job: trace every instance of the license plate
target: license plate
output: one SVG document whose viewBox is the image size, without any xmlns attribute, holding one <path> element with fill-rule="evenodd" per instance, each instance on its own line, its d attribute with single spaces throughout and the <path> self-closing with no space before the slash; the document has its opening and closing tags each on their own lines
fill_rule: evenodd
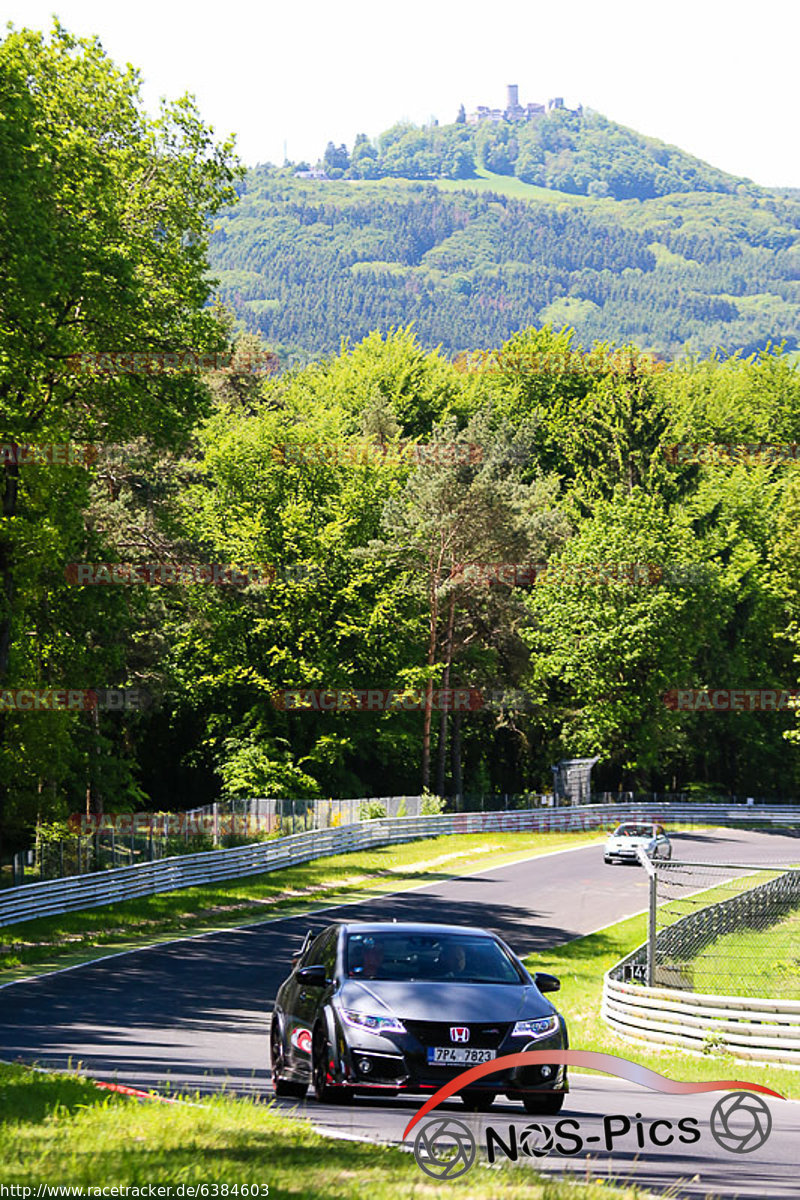
<svg viewBox="0 0 800 1200">
<path fill-rule="evenodd" d="M 432 1064 L 477 1064 L 489 1061 L 497 1057 L 497 1050 L 463 1047 L 429 1047 L 427 1051 L 428 1062 Z"/>
</svg>

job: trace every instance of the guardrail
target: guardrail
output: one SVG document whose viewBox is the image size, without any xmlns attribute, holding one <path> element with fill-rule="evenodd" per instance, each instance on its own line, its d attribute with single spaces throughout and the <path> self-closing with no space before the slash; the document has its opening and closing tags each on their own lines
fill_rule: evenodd
<svg viewBox="0 0 800 1200">
<path fill-rule="evenodd" d="M 648 987 L 613 979 L 610 971 L 604 978 L 602 1014 L 613 1030 L 626 1038 L 661 1047 L 678 1046 L 699 1052 L 729 1052 L 738 1058 L 764 1062 L 800 1066 L 800 1001 L 720 996 L 665 988 Z"/>
<path fill-rule="evenodd" d="M 160 892 L 269 872 L 311 859 L 376 846 L 450 834 L 508 831 L 592 830 L 633 817 L 685 824 L 800 823 L 800 807 L 780 809 L 746 805 L 636 804 L 631 803 L 564 808 L 445 814 L 432 816 L 377 819 L 327 830 L 317 830 L 246 846 L 163 859 L 159 861 L 37 883 L 24 884 L 0 891 L 0 927 L 45 916 L 100 906 Z"/>
<path fill-rule="evenodd" d="M 728 996 L 690 991 L 683 987 L 653 986 L 664 983 L 663 975 L 681 977 L 680 962 L 681 953 L 691 959 L 701 948 L 744 924 L 752 926 L 768 905 L 777 912 L 795 907 L 800 897 L 800 872 L 790 869 L 731 898 L 711 904 L 678 920 L 655 934 L 655 894 L 656 868 L 640 850 L 639 856 L 650 877 L 651 893 L 648 940 L 615 965 L 604 976 L 601 1014 L 612 1029 L 623 1037 L 657 1046 L 680 1046 L 695 1052 L 730 1053 L 737 1058 L 800 1067 L 800 1001 L 746 996 Z M 673 964 L 669 967 L 658 967 L 656 959 L 663 954 Z M 664 869 L 698 866 L 672 861 Z"/>
</svg>

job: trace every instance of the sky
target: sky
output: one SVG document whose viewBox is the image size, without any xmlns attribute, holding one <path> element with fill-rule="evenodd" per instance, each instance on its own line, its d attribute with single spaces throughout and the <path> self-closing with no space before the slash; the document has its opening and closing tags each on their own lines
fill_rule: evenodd
<svg viewBox="0 0 800 1200">
<path fill-rule="evenodd" d="M 77 35 L 97 34 L 108 54 L 120 64 L 130 62 L 142 72 L 144 105 L 154 112 L 160 98 L 194 93 L 205 121 L 221 136 L 236 132 L 238 153 L 245 163 L 272 162 L 316 160 L 329 140 L 351 146 L 357 132 L 374 136 L 398 120 L 451 122 L 462 102 L 468 111 L 480 104 L 504 107 L 507 83 L 517 83 L 522 103 L 563 96 L 568 105 L 584 104 L 629 127 L 671 143 L 727 171 L 766 186 L 800 186 L 797 68 L 800 10 L 797 0 L 763 0 L 755 6 L 728 0 L 511 0 L 499 5 L 441 0 L 406 0 L 401 7 L 370 0 L 254 4 L 235 0 L 204 6 L 208 0 L 137 0 L 132 4 L 102 0 L 4 0 L 0 13 L 15 26 L 49 30 L 54 10 L 65 27 Z"/>
</svg>

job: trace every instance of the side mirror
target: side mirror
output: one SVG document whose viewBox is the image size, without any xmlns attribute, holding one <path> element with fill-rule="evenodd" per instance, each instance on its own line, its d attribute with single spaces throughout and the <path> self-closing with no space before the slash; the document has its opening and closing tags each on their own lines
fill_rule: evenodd
<svg viewBox="0 0 800 1200">
<path fill-rule="evenodd" d="M 538 989 L 541 993 L 554 992 L 560 990 L 560 980 L 552 974 L 541 972 L 536 972 L 534 976 L 534 981 Z"/>
<path fill-rule="evenodd" d="M 324 988 L 328 981 L 326 968 L 322 965 L 311 965 L 300 969 L 297 973 L 297 978 L 300 983 L 310 987 Z"/>
</svg>

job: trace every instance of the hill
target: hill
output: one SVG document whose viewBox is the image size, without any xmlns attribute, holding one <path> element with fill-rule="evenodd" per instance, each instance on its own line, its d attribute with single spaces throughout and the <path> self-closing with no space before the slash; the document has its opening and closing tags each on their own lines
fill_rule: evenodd
<svg viewBox="0 0 800 1200">
<path fill-rule="evenodd" d="M 352 153 L 329 142 L 321 164 L 329 178 L 473 179 L 480 168 L 534 185 L 574 194 L 625 199 L 648 199 L 677 192 L 732 192 L 748 188 L 749 181 L 731 176 L 675 147 L 610 121 L 600 113 L 560 107 L 529 120 L 483 120 L 475 124 L 457 123 L 441 126 L 435 123 L 423 128 L 400 122 L 381 134 L 373 144 L 363 133 L 356 138 Z"/>
<path fill-rule="evenodd" d="M 213 272 L 220 282 L 219 295 L 243 321 L 291 359 L 302 361 L 337 350 L 343 338 L 358 340 L 374 329 L 413 322 L 422 343 L 451 353 L 500 343 L 519 327 L 546 322 L 573 325 L 584 344 L 596 339 L 631 340 L 666 357 L 720 349 L 748 353 L 783 338 L 795 350 L 800 319 L 798 252 L 800 205 L 797 201 L 707 193 L 681 194 L 645 202 L 521 200 L 495 192 L 443 191 L 439 185 L 388 181 L 374 184 L 306 182 L 254 171 L 245 179 L 240 205 L 220 218 L 211 246 Z"/>
<path fill-rule="evenodd" d="M 500 343 L 521 327 L 546 323 L 574 326 L 581 340 L 632 341 L 667 358 L 720 351 L 751 353 L 777 340 L 796 351 L 800 313 L 800 198 L 795 190 L 770 191 L 725 174 L 672 147 L 617 126 L 596 114 L 582 115 L 562 109 L 536 122 L 416 127 L 397 125 L 372 142 L 360 134 L 352 151 L 328 144 L 322 180 L 296 177 L 306 165 L 253 168 L 240 186 L 240 203 L 220 217 L 211 241 L 211 259 L 221 298 L 232 307 L 246 328 L 261 335 L 292 362 L 336 352 L 345 337 L 356 341 L 374 329 L 414 322 L 420 341 L 451 353 Z"/>
</svg>

